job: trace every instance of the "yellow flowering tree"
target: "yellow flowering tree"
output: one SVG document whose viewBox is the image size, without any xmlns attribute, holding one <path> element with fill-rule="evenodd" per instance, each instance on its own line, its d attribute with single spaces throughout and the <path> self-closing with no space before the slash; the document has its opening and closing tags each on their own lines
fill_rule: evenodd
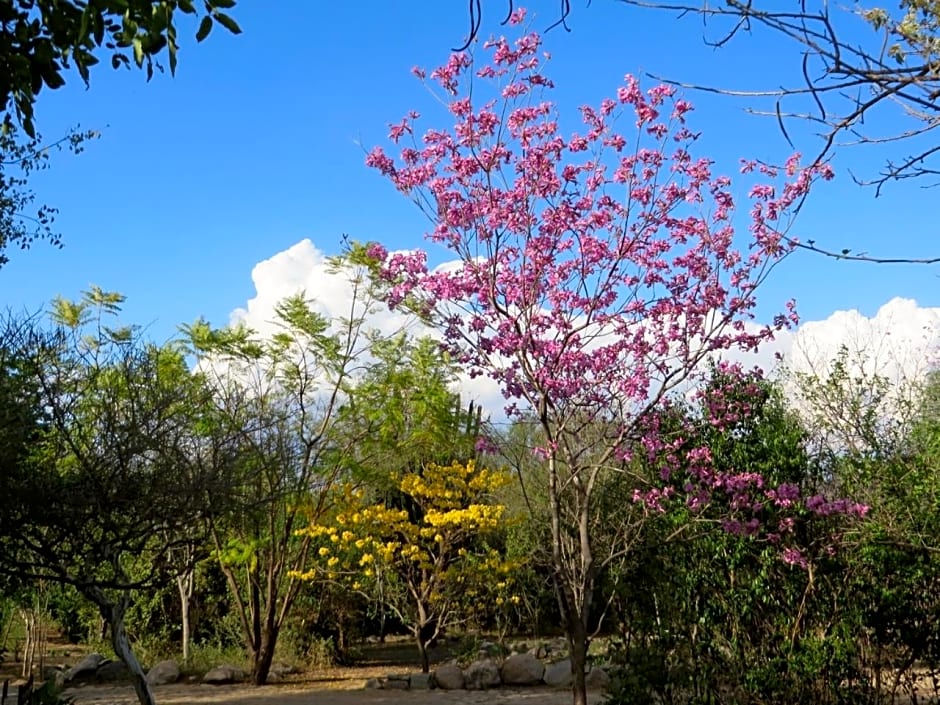
<svg viewBox="0 0 940 705">
<path fill-rule="evenodd" d="M 484 468 L 472 461 L 447 465 L 427 464 L 421 471 L 403 474 L 396 481 L 398 492 L 384 503 L 370 502 L 364 490 L 344 487 L 339 510 L 331 519 L 313 523 L 300 531 L 314 541 L 311 566 L 298 577 L 310 581 L 341 581 L 350 589 L 369 594 L 409 627 L 416 640 L 423 671 L 429 670 L 428 647 L 447 626 L 459 621 L 490 599 L 507 600 L 507 587 L 511 585 L 513 567 L 492 544 L 508 523 L 504 506 L 493 501 L 492 494 L 510 481 L 507 473 Z"/>
</svg>

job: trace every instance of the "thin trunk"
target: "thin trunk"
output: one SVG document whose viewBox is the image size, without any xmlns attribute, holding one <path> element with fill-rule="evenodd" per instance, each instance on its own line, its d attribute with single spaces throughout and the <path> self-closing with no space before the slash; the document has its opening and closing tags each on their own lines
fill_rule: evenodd
<svg viewBox="0 0 940 705">
<path fill-rule="evenodd" d="M 574 705 L 587 705 L 587 694 L 585 674 L 586 669 L 588 640 L 584 622 L 580 615 L 571 615 L 569 619 L 568 637 L 572 674 L 572 692 Z"/>
<path fill-rule="evenodd" d="M 191 600 L 194 589 L 194 570 L 189 570 L 185 574 L 177 576 L 176 580 L 181 602 L 182 654 L 182 659 L 185 666 L 189 666 L 190 656 L 190 610 Z"/>
<path fill-rule="evenodd" d="M 416 632 L 416 642 L 419 654 L 420 661 L 421 663 L 422 673 L 429 673 L 429 657 L 427 643 L 418 629 Z"/>
<path fill-rule="evenodd" d="M 122 596 L 116 604 L 98 604 L 99 608 L 110 626 L 111 644 L 115 653 L 127 667 L 140 705 L 157 705 L 145 674 L 130 645 L 124 622 L 125 613 L 128 605 L 128 600 L 126 596 Z"/>
<path fill-rule="evenodd" d="M 182 660 L 184 666 L 188 666 L 190 661 L 190 629 L 189 596 L 183 598 L 181 607 L 182 613 Z"/>
<path fill-rule="evenodd" d="M 24 652 L 24 657 L 21 672 L 21 678 L 27 678 L 33 669 L 35 648 L 35 613 L 30 608 L 25 608 L 21 610 L 21 615 L 24 622 L 25 635 Z"/>
</svg>

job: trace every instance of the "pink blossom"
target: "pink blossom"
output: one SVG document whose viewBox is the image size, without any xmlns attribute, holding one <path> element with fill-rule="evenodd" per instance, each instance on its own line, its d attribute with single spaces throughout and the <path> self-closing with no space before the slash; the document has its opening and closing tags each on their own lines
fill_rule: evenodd
<svg viewBox="0 0 940 705">
<path fill-rule="evenodd" d="M 664 511 L 672 503 L 697 511 L 722 506 L 728 510 L 726 528 L 743 536 L 758 537 L 766 514 L 776 536 L 795 533 L 781 512 L 863 517 L 868 508 L 848 501 L 802 496 L 795 485 L 766 486 L 766 478 L 748 468 L 719 472 L 708 448 L 688 448 L 684 439 L 664 437 L 653 418 L 669 393 L 700 377 L 699 362 L 725 350 L 750 351 L 799 318 L 789 301 L 771 326 L 754 326 L 756 292 L 769 274 L 794 248 L 783 229 L 817 179 L 833 176 L 828 165 L 801 166 L 796 154 L 781 169 L 745 159 L 734 182 L 710 159 L 695 154 L 697 135 L 686 123 L 693 106 L 668 85 L 641 91 L 638 79 L 628 75 L 615 93 L 577 111 L 583 127 L 566 139 L 558 125 L 569 118 L 550 99 L 553 89 L 539 35 L 525 32 L 513 40 L 502 37 L 486 42 L 479 56 L 459 52 L 429 74 L 445 91 L 452 126 L 419 133 L 414 113 L 391 127 L 392 142 L 406 141 L 394 158 L 377 146 L 365 160 L 420 207 L 431 223 L 425 236 L 459 264 L 446 270 L 429 269 L 426 252 L 390 253 L 372 244 L 366 254 L 377 262 L 388 305 L 412 307 L 442 332 L 444 348 L 473 376 L 487 376 L 499 384 L 511 416 L 538 408 L 555 431 L 595 417 L 626 432 L 610 443 L 636 438 L 636 449 L 658 465 L 662 486 L 633 493 L 650 511 Z M 707 400 L 705 422 L 718 429 L 737 429 L 751 414 L 756 385 L 737 397 L 718 390 Z M 553 441 L 536 451 L 539 458 L 577 464 L 590 454 Z M 804 555 L 792 547 L 783 554 L 787 563 L 806 566 Z M 617 445 L 610 456 L 625 462 L 631 452 Z M 525 14 L 517 9 L 510 23 L 523 23 Z M 723 374 L 743 374 L 738 368 L 722 367 Z"/>
</svg>

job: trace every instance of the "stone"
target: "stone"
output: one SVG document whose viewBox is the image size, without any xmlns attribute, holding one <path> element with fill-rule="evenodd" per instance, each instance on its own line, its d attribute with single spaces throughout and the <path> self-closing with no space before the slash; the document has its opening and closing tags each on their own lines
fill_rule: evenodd
<svg viewBox="0 0 940 705">
<path fill-rule="evenodd" d="M 62 689 L 65 684 L 65 671 L 61 667 L 53 666 L 45 666 L 42 671 L 42 680 L 51 683 L 55 689 Z"/>
<path fill-rule="evenodd" d="M 476 661 L 469 666 L 464 673 L 464 685 L 467 690 L 485 690 L 489 688 L 497 687 L 501 684 L 500 671 L 496 662 L 492 659 L 485 659 Z"/>
<path fill-rule="evenodd" d="M 456 690 L 463 689 L 465 684 L 465 679 L 464 674 L 461 668 L 455 664 L 452 663 L 439 666 L 434 673 L 434 681 L 439 688 L 446 690 Z"/>
<path fill-rule="evenodd" d="M 410 676 L 409 682 L 411 690 L 429 690 L 432 686 L 431 673 L 415 673 Z"/>
<path fill-rule="evenodd" d="M 533 685 L 541 683 L 545 669 L 544 664 L 532 654 L 526 653 L 517 653 L 509 656 L 503 664 L 500 672 L 502 683 L 508 685 Z"/>
<path fill-rule="evenodd" d="M 374 689 L 379 690 L 383 689 L 382 682 L 377 678 L 370 678 L 366 681 L 365 688 L 368 689 Z"/>
<path fill-rule="evenodd" d="M 297 673 L 297 668 L 289 664 L 281 662 L 272 664 L 269 670 L 269 674 L 275 674 L 280 677 L 282 677 Z"/>
<path fill-rule="evenodd" d="M 544 669 L 543 680 L 545 684 L 554 687 L 566 687 L 571 685 L 573 679 L 571 669 L 571 662 L 568 658 L 549 664 Z"/>
<path fill-rule="evenodd" d="M 95 675 L 96 680 L 104 682 L 111 682 L 127 680 L 130 676 L 130 672 L 126 665 L 120 661 L 111 661 L 110 660 L 102 663 L 98 668 Z"/>
<path fill-rule="evenodd" d="M 383 685 L 384 689 L 395 690 L 408 690 L 410 687 L 410 678 L 408 675 L 394 674 L 390 674 L 385 680 Z"/>
<path fill-rule="evenodd" d="M 41 673 L 41 677 L 43 681 L 53 680 L 58 672 L 59 672 L 59 668 L 56 666 L 44 666 Z"/>
<path fill-rule="evenodd" d="M 212 685 L 220 685 L 238 682 L 243 680 L 245 675 L 243 670 L 231 665 L 221 665 L 212 669 L 205 674 L 202 679 L 202 683 Z"/>
<path fill-rule="evenodd" d="M 101 654 L 95 653 L 87 655 L 65 673 L 65 682 L 70 683 L 74 681 L 93 679 L 99 667 L 106 660 Z"/>
<path fill-rule="evenodd" d="M 598 666 L 595 666 L 587 673 L 585 679 L 587 688 L 594 689 L 606 689 L 610 682 L 610 677 L 606 671 L 606 670 Z"/>
</svg>

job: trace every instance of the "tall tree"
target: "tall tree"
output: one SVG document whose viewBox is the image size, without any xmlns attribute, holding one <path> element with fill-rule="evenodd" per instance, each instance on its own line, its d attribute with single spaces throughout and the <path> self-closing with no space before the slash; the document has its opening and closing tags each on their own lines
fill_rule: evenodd
<svg viewBox="0 0 940 705">
<path fill-rule="evenodd" d="M 586 704 L 585 665 L 599 571 L 620 552 L 601 553 L 593 537 L 601 488 L 609 473 L 621 471 L 637 441 L 659 448 L 655 428 L 643 423 L 666 395 L 695 376 L 702 361 L 725 349 L 752 349 L 773 330 L 750 324 L 757 288 L 788 250 L 784 237 L 790 209 L 827 170 L 801 167 L 791 159 L 782 183 L 774 186 L 775 170 L 758 169 L 765 182 L 751 186 L 750 235 L 746 240 L 732 226 L 735 203 L 728 177 L 713 175 L 711 161 L 690 154 L 696 136 L 684 123 L 691 106 L 663 85 L 644 92 L 630 76 L 614 98 L 580 110 L 585 130 L 562 137 L 557 109 L 546 97 L 554 84 L 543 72 L 539 36 L 528 33 L 511 42 L 504 37 L 485 44 L 491 60 L 482 65 L 460 52 L 431 74 L 455 123 L 453 129 L 416 132 L 416 114 L 391 127 L 391 139 L 403 147 L 397 161 L 376 147 L 366 159 L 420 206 L 431 222 L 429 238 L 458 259 L 455 265 L 429 271 L 426 252 L 389 253 L 378 243 L 363 247 L 358 253 L 389 286 L 389 303 L 417 309 L 440 327 L 453 357 L 473 373 L 493 376 L 510 402 L 508 413 L 531 412 L 541 427 L 548 500 L 554 586 L 571 651 L 575 704 Z M 697 483 L 707 490 L 717 481 L 704 450 L 694 449 Z M 636 123 L 636 132 L 620 134 L 613 125 L 620 115 Z M 515 11 L 512 23 L 522 22 L 524 12 Z M 747 250 L 735 249 L 736 238 Z"/>
<path fill-rule="evenodd" d="M 153 705 L 153 695 L 131 647 L 123 622 L 134 593 L 171 582 L 175 568 L 166 559 L 173 548 L 203 545 L 206 537 L 193 530 L 207 510 L 224 507 L 234 447 L 206 430 L 213 429 L 208 391 L 200 376 L 191 374 L 179 347 L 146 345 L 132 328 L 111 325 L 124 297 L 94 288 L 80 302 L 56 301 L 53 314 L 55 326 L 49 331 L 32 322 L 8 321 L 3 331 L 4 377 L 23 381 L 39 423 L 25 460 L 5 469 L 0 478 L 0 541 L 6 569 L 32 580 L 46 580 L 71 585 L 95 605 L 109 625 L 113 650 L 129 668 L 140 703 Z"/>
<path fill-rule="evenodd" d="M 302 586 L 297 576 L 304 568 L 311 538 L 298 536 L 296 531 L 328 510 L 332 488 L 347 468 L 359 435 L 339 433 L 336 422 L 350 390 L 369 364 L 369 349 L 382 335 L 368 326 L 375 305 L 374 292 L 361 268 L 337 265 L 337 272 L 348 281 L 351 298 L 347 316 L 333 317 L 322 312 L 301 293 L 284 299 L 276 308 L 273 334 L 265 336 L 243 325 L 215 330 L 202 320 L 186 330 L 201 367 L 212 377 L 217 407 L 227 427 L 238 437 L 241 449 L 240 474 L 236 488 L 242 504 L 235 513 L 209 513 L 208 518 L 216 552 L 230 589 L 251 662 L 251 681 L 259 686 L 266 682 L 279 635 Z"/>
</svg>

